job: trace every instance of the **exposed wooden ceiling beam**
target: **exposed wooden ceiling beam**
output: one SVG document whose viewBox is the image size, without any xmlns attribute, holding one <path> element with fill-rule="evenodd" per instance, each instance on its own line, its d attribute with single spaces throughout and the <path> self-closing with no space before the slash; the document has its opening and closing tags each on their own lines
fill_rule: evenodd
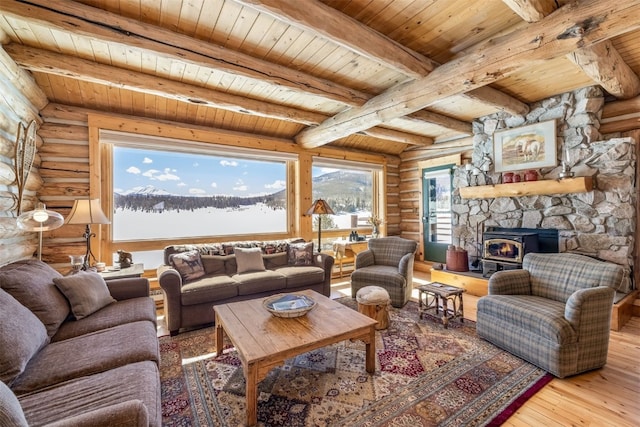
<svg viewBox="0 0 640 427">
<path fill-rule="evenodd" d="M 400 44 L 354 19 L 316 0 L 234 0 L 237 2 L 269 15 L 290 25 L 313 32 L 361 55 L 398 71 L 413 79 L 423 78 L 440 64 Z M 487 87 L 480 91 L 472 90 L 464 95 L 470 99 L 496 107 L 515 115 L 525 115 L 529 110 L 528 106 L 524 103 L 495 89 Z"/>
<path fill-rule="evenodd" d="M 586 47 L 624 33 L 640 28 L 640 21 L 628 18 L 640 15 L 640 0 L 611 3 L 597 0 L 586 0 L 579 2 L 569 3 L 544 19 L 512 33 L 506 37 L 470 50 L 464 55 L 439 67 L 426 77 L 399 85 L 368 101 L 363 107 L 351 109 L 337 114 L 316 127 L 306 129 L 296 136 L 296 141 L 305 147 L 315 147 L 406 114 L 419 110 L 446 96 L 452 96 L 490 84 L 538 61 L 543 61 L 567 54 L 581 47 Z"/>
<path fill-rule="evenodd" d="M 589 47 L 580 48 L 568 54 L 567 57 L 595 82 L 603 87 L 608 93 L 619 98 L 626 99 L 634 97 L 640 94 L 640 79 L 622 58 L 611 42 L 609 40 Z M 503 0 L 513 11 L 528 22 L 537 22 L 553 12 L 557 6 L 555 0 Z"/>
<path fill-rule="evenodd" d="M 308 93 L 338 102 L 350 107 L 363 105 L 372 95 L 323 79 L 262 60 L 159 27 L 144 23 L 93 7 L 74 2 L 55 0 L 31 0 L 29 4 L 6 2 L 0 3 L 0 11 L 7 15 L 35 22 L 75 34 L 132 47 L 151 54 L 174 60 L 214 69 L 233 75 L 241 76 L 279 87 L 284 87 L 300 92 Z M 471 124 L 437 113 L 429 113 L 429 119 L 413 117 L 409 120 L 419 119 L 458 132 L 471 134 Z M 430 139 L 417 135 L 389 130 L 381 133 L 390 137 L 395 135 L 394 141 L 412 141 Z"/>
<path fill-rule="evenodd" d="M 218 108 L 243 114 L 247 114 L 293 122 L 309 126 L 316 125 L 326 119 L 326 115 L 256 100 L 246 97 L 216 91 L 201 87 L 102 64 L 41 49 L 15 44 L 9 44 L 4 48 L 16 63 L 27 70 L 68 77 L 112 87 L 150 94 L 187 103 Z M 362 131 L 363 135 L 415 145 L 428 145 L 434 142 L 432 138 L 385 128 L 373 128 Z"/>
<path fill-rule="evenodd" d="M 601 85 L 607 92 L 616 97 L 622 99 L 627 99 L 635 97 L 640 94 L 640 79 L 624 60 L 611 42 L 608 40 L 587 48 L 581 48 L 569 54 L 568 58 L 581 68 L 584 73 L 597 83 Z"/>
<path fill-rule="evenodd" d="M 502 0 L 506 5 L 527 22 L 531 23 L 540 21 L 557 9 L 557 4 L 555 0 Z"/>
<path fill-rule="evenodd" d="M 234 76 L 240 76 L 276 86 L 317 95 L 350 105 L 355 101 L 361 104 L 367 101 L 370 97 L 358 91 L 282 66 L 259 59 L 159 27 L 76 2 L 63 0 L 30 0 L 30 4 L 15 2 L 0 2 L 0 11 L 5 15 L 37 23 L 46 27 L 53 27 L 63 31 L 101 41 L 115 43 L 165 58 L 186 63 L 219 70 Z"/>
</svg>

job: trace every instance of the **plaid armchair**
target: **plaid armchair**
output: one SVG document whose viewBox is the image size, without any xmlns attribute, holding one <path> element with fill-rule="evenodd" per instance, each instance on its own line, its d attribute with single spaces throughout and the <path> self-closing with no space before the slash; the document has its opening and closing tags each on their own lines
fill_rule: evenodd
<svg viewBox="0 0 640 427">
<path fill-rule="evenodd" d="M 546 254 L 530 253 L 524 257 L 522 270 L 507 270 L 494 273 L 489 280 L 489 294 L 478 301 L 477 310 L 477 332 L 479 336 L 561 378 L 601 367 L 606 364 L 614 289 L 622 282 L 624 275 L 623 268 L 618 265 L 571 253 L 560 253 Z"/>
<path fill-rule="evenodd" d="M 380 286 L 388 291 L 391 299 L 391 304 L 395 307 L 403 307 L 410 298 L 412 290 L 414 258 L 417 247 L 417 242 L 396 236 L 370 239 L 368 243 L 368 249 L 359 253 L 356 258 L 354 271 L 351 276 L 351 285 L 352 297 L 355 298 L 357 291 L 366 286 Z"/>
</svg>

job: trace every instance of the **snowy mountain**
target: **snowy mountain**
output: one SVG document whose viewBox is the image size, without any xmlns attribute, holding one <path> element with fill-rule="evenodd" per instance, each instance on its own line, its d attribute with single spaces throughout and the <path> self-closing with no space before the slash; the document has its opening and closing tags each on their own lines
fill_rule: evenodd
<svg viewBox="0 0 640 427">
<path fill-rule="evenodd" d="M 118 194 L 125 196 L 130 195 L 136 195 L 157 196 L 173 196 L 177 195 L 167 192 L 166 190 L 158 189 L 151 185 L 145 186 L 138 186 Z"/>
</svg>

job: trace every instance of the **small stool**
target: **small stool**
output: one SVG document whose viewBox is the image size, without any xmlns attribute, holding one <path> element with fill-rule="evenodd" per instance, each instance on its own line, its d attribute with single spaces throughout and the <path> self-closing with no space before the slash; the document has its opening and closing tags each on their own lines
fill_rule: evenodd
<svg viewBox="0 0 640 427">
<path fill-rule="evenodd" d="M 419 305 L 418 310 L 421 320 L 424 314 L 430 310 L 435 309 L 436 316 L 442 309 L 442 320 L 444 328 L 448 328 L 449 321 L 456 318 L 460 318 L 461 323 L 464 321 L 464 313 L 463 300 L 462 296 L 464 289 L 453 286 L 447 286 L 441 283 L 434 282 L 418 286 L 419 294 Z M 452 307 L 449 309 L 449 302 L 451 302 Z"/>
<path fill-rule="evenodd" d="M 358 304 L 358 311 L 363 314 L 373 319 L 377 320 L 378 323 L 375 328 L 377 330 L 386 329 L 389 325 L 389 316 L 388 312 L 391 301 L 389 294 L 384 288 L 377 286 L 367 286 L 358 290 L 356 296 L 356 300 Z"/>
</svg>

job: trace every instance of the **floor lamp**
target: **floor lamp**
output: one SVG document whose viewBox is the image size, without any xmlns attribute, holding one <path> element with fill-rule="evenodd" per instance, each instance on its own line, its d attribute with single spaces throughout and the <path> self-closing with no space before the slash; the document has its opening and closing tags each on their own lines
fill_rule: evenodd
<svg viewBox="0 0 640 427">
<path fill-rule="evenodd" d="M 313 203 L 311 207 L 307 210 L 306 215 L 310 216 L 314 214 L 323 215 L 323 214 L 336 215 L 332 209 L 325 200 L 321 199 L 316 199 Z M 321 236 L 322 222 L 322 218 L 320 215 L 318 218 L 318 247 L 317 251 L 321 253 Z"/>
<path fill-rule="evenodd" d="M 45 204 L 39 202 L 34 210 L 19 215 L 17 219 L 17 224 L 18 228 L 28 231 L 35 231 L 39 232 L 38 260 L 41 260 L 42 252 L 42 232 L 56 229 L 62 226 L 64 222 L 62 215 L 54 211 L 47 210 Z"/>
<path fill-rule="evenodd" d="M 91 230 L 91 224 L 110 224 L 109 220 L 103 212 L 101 208 L 99 199 L 80 199 L 76 200 L 69 215 L 66 220 L 66 224 L 85 224 L 86 226 L 85 232 L 83 236 L 86 240 L 86 252 L 83 264 L 81 268 L 83 270 L 88 270 L 91 264 L 90 257 L 93 257 L 94 261 L 97 261 L 91 250 L 91 238 L 96 236 Z"/>
</svg>

